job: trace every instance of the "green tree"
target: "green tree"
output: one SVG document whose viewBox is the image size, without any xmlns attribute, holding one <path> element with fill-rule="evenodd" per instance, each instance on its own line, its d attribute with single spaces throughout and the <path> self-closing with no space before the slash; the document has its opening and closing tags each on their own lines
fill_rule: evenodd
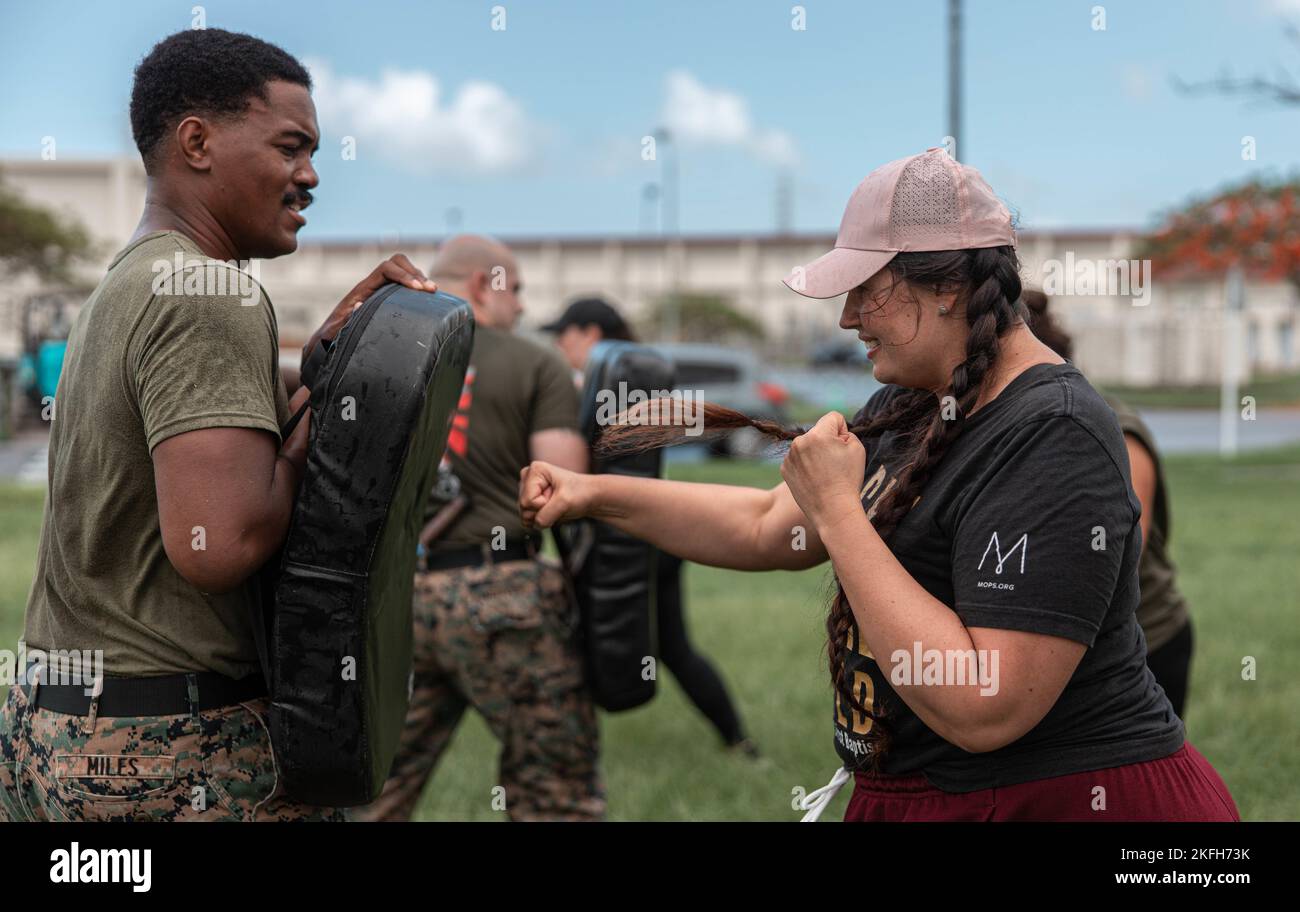
<svg viewBox="0 0 1300 912">
<path fill-rule="evenodd" d="M 82 225 L 39 206 L 29 203 L 18 193 L 0 180 L 0 263 L 9 274 L 32 272 L 47 283 L 71 283 L 73 266 L 79 261 L 93 255 L 93 247 L 88 233 Z"/>
<path fill-rule="evenodd" d="M 694 342 L 718 342 L 735 337 L 762 342 L 765 335 L 762 323 L 753 317 L 738 311 L 725 296 L 714 294 L 681 292 L 667 295 L 660 299 L 651 315 L 651 325 L 669 328 L 676 326 L 677 334 L 681 341 Z"/>
</svg>

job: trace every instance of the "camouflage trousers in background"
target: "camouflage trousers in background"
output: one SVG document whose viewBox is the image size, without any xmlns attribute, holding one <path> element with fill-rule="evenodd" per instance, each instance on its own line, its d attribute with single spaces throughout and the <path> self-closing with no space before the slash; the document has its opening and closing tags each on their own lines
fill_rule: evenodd
<svg viewBox="0 0 1300 912">
<path fill-rule="evenodd" d="M 585 683 L 582 661 L 575 645 L 573 618 L 560 568 L 537 559 L 417 574 L 414 587 L 414 689 L 398 752 L 381 796 L 369 806 L 349 811 L 356 820 L 409 820 L 422 790 L 434 770 L 467 706 L 475 707 L 501 744 L 499 783 L 505 811 L 513 821 L 602 819 L 606 805 L 598 767 L 598 730 L 593 702 Z M 484 805 L 489 807 L 495 796 L 483 794 Z"/>
<path fill-rule="evenodd" d="M 345 820 L 341 810 L 299 804 L 283 794 L 265 722 L 268 702 L 263 698 L 191 715 L 140 717 L 100 717 L 96 719 L 33 708 L 20 687 L 14 685 L 0 714 L 0 821 L 196 821 Z"/>
</svg>

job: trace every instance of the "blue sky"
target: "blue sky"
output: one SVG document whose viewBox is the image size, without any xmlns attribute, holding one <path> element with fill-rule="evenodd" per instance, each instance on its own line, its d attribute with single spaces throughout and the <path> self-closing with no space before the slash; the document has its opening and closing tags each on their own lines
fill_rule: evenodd
<svg viewBox="0 0 1300 912">
<path fill-rule="evenodd" d="M 660 164 L 642 160 L 640 139 L 665 121 L 679 128 L 680 226 L 685 233 L 765 232 L 776 225 L 775 186 L 783 169 L 793 177 L 793 227 L 804 231 L 834 229 L 850 190 L 875 165 L 940 144 L 946 131 L 945 0 L 805 0 L 806 30 L 792 30 L 791 0 L 579 2 L 575 0 L 501 0 L 494 2 L 211 2 L 203 3 L 207 25 L 251 32 L 309 61 L 318 75 L 323 144 L 317 159 L 322 181 L 304 239 L 443 234 L 449 207 L 461 210 L 463 229 L 503 234 L 634 234 L 641 224 L 643 187 L 659 178 Z M 1300 162 L 1300 110 L 1233 98 L 1180 96 L 1170 78 L 1205 79 L 1227 68 L 1240 75 L 1271 74 L 1281 67 L 1300 78 L 1300 50 L 1282 35 L 1283 21 L 1300 22 L 1300 0 L 967 0 L 965 7 L 965 116 L 960 158 L 979 167 L 1028 228 L 1142 226 L 1179 201 L 1252 174 L 1290 174 Z M 55 136 L 60 159 L 131 152 L 127 112 L 132 67 L 156 40 L 191 23 L 193 2 L 4 2 L 0 6 L 0 156 L 38 156 L 42 136 Z M 343 136 L 356 137 L 356 160 L 342 159 Z M 1257 160 L 1241 159 L 1244 136 L 1255 137 Z M 496 5 L 505 7 L 505 30 L 492 29 Z M 1092 28 L 1097 5 L 1105 7 L 1105 30 Z"/>
</svg>

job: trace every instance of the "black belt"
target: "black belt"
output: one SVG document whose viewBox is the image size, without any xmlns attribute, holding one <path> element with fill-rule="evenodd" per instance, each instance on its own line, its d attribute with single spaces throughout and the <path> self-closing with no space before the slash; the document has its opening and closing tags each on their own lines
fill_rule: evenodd
<svg viewBox="0 0 1300 912">
<path fill-rule="evenodd" d="M 530 539 L 507 544 L 505 548 L 496 550 L 487 545 L 475 545 L 452 549 L 435 551 L 424 555 L 422 569 L 426 572 L 430 572 L 512 561 L 529 560 L 534 558 L 538 550 L 539 542 Z"/>
<path fill-rule="evenodd" d="M 256 673 L 237 680 L 211 671 L 153 677 L 103 677 L 97 712 L 98 717 L 138 717 L 179 715 L 218 709 L 268 695 L 262 674 Z M 46 684 L 43 680 L 37 686 L 35 707 L 59 713 L 81 716 L 89 716 L 93 697 L 86 692 L 93 690 L 95 682 Z M 24 695 L 30 700 L 33 684 L 22 685 Z M 191 688 L 196 699 L 191 700 Z"/>
</svg>

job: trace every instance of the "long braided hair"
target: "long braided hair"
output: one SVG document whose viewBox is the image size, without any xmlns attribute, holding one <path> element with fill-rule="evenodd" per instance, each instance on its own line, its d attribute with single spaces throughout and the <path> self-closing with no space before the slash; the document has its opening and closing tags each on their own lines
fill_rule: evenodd
<svg viewBox="0 0 1300 912">
<path fill-rule="evenodd" d="M 940 294 L 954 294 L 958 315 L 964 314 L 969 329 L 964 360 L 954 368 L 948 386 L 939 396 L 927 389 L 910 389 L 893 396 L 884 410 L 849 429 L 862 439 L 894 431 L 901 445 L 897 481 L 881 494 L 871 519 L 879 535 L 887 542 L 911 509 L 949 447 L 962 432 L 965 418 L 975 405 L 999 353 L 1001 336 L 1028 315 L 1021 298 L 1019 262 L 1013 246 L 899 254 L 887 265 L 895 284 Z M 872 762 L 878 765 L 888 743 L 888 733 L 881 721 L 886 712 L 865 706 L 848 682 L 845 663 L 855 629 L 854 615 L 843 588 L 837 580 L 826 621 L 828 666 L 836 692 L 844 705 L 874 720 L 868 736 L 873 743 Z M 616 421 L 605 428 L 594 449 L 599 457 L 608 457 L 686 441 L 680 426 L 669 423 L 647 425 L 634 419 Z M 705 439 L 751 426 L 773 439 L 790 440 L 807 431 L 749 417 L 709 403 L 702 408 Z M 944 398 L 951 396 L 956 408 L 944 408 Z"/>
</svg>

